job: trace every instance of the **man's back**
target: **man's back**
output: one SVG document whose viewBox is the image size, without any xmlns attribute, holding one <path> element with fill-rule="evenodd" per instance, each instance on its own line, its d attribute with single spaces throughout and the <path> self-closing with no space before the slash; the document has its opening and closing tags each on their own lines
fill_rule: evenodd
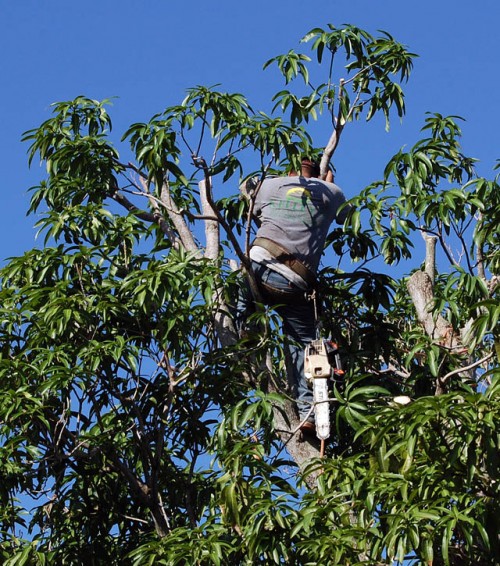
<svg viewBox="0 0 500 566">
<path fill-rule="evenodd" d="M 346 200 L 344 194 L 337 185 L 314 178 L 308 178 L 301 176 L 289 176 L 266 179 L 258 192 L 255 205 L 255 213 L 259 216 L 261 223 L 256 236 L 267 238 L 281 245 L 298 259 L 315 272 L 318 266 L 330 225 L 335 219 L 341 224 L 345 218 L 346 210 L 337 215 L 338 209 Z"/>
</svg>

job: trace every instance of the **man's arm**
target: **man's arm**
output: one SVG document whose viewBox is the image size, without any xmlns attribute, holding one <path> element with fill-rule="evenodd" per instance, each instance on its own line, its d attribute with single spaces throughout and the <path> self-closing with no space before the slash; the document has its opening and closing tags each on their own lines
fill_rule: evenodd
<svg viewBox="0 0 500 566">
<path fill-rule="evenodd" d="M 346 197 L 344 193 L 341 188 L 336 185 L 332 182 L 325 181 L 329 184 L 330 189 L 333 194 L 334 199 L 334 203 L 336 211 L 335 216 L 335 220 L 337 224 L 343 224 L 349 213 L 352 208 L 352 205 L 344 205 L 347 201 Z M 338 209 L 343 208 L 340 210 Z"/>
<path fill-rule="evenodd" d="M 339 201 L 336 216 L 336 224 L 343 224 L 350 212 L 353 207 L 349 204 L 346 205 L 347 200 L 343 192 L 339 188 Z M 342 208 L 339 212 L 338 208 Z"/>
</svg>

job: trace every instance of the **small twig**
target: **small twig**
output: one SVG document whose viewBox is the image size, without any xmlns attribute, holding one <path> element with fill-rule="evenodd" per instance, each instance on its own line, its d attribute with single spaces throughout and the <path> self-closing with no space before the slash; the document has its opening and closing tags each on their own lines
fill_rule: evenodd
<svg viewBox="0 0 500 566">
<path fill-rule="evenodd" d="M 134 522 L 138 522 L 147 525 L 149 525 L 149 522 L 143 519 L 126 515 L 122 514 L 122 517 L 129 520 Z"/>
<path fill-rule="evenodd" d="M 455 222 L 452 222 L 451 225 L 455 234 L 461 243 L 463 252 L 461 255 L 463 256 L 465 255 L 466 260 L 468 268 L 470 273 L 473 274 L 473 268 L 470 259 L 469 253 L 467 253 L 467 246 L 463 236 L 463 231 L 459 231 L 457 226 L 456 226 Z"/>
<path fill-rule="evenodd" d="M 344 84 L 348 84 L 354 81 L 357 77 L 361 75 L 366 71 L 371 70 L 371 68 L 377 63 L 373 62 L 359 70 L 357 73 L 348 79 L 347 80 L 343 80 Z"/>
</svg>

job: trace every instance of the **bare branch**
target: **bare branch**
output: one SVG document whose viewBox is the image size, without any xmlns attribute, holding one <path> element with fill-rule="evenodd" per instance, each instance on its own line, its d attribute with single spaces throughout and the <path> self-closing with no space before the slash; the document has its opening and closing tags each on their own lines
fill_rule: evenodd
<svg viewBox="0 0 500 566">
<path fill-rule="evenodd" d="M 188 251 L 200 254 L 199 248 L 195 241 L 192 233 L 184 219 L 182 213 L 177 207 L 171 197 L 168 179 L 165 178 L 161 188 L 160 199 L 162 204 L 174 226 L 184 248 Z M 157 212 L 161 215 L 159 206 L 157 202 L 150 199 L 150 201 Z"/>
<path fill-rule="evenodd" d="M 433 315 L 432 308 L 434 297 L 432 281 L 429 275 L 426 272 L 418 270 L 408 280 L 407 287 L 416 310 L 418 320 L 421 322 L 428 336 L 440 343 L 453 348 L 457 346 L 457 338 L 454 334 L 450 324 L 439 314 Z"/>
<path fill-rule="evenodd" d="M 181 230 L 178 237 L 171 228 L 160 210 L 157 198 L 145 191 L 136 194 L 146 197 L 151 203 L 155 211 L 154 213 L 144 211 L 135 206 L 121 191 L 117 190 L 112 195 L 113 200 L 122 206 L 136 217 L 147 222 L 157 224 L 165 235 L 172 243 L 173 247 L 178 247 L 180 243 L 189 251 L 199 251 L 186 224 L 178 220 L 180 215 L 179 211 L 171 208 L 169 212 L 168 207 L 164 207 L 172 218 L 175 218 L 177 222 L 172 222 L 178 225 Z"/>
<path fill-rule="evenodd" d="M 490 352 L 489 354 L 481 359 L 474 362 L 468 365 L 454 370 L 448 373 L 440 379 L 441 384 L 445 385 L 450 378 L 455 375 L 466 372 L 470 370 L 480 366 L 488 361 L 493 358 L 495 352 Z"/>
<path fill-rule="evenodd" d="M 249 261 L 247 256 L 243 252 L 240 245 L 223 215 L 222 215 L 215 204 L 212 193 L 212 187 L 211 178 L 209 174 L 209 168 L 206 162 L 202 157 L 192 156 L 193 160 L 197 166 L 201 168 L 204 174 L 204 180 L 206 189 L 205 192 L 205 197 L 207 200 L 207 204 L 210 208 L 212 212 L 216 215 L 218 223 L 223 227 L 229 240 L 233 246 L 235 252 L 241 263 L 245 266 L 249 266 Z"/>
<path fill-rule="evenodd" d="M 355 100 L 350 107 L 346 117 L 342 119 L 341 112 L 342 109 L 341 100 L 343 96 L 342 92 L 345 84 L 347 84 L 344 79 L 340 79 L 339 100 L 339 110 L 335 122 L 335 127 L 325 148 L 320 163 L 320 178 L 325 180 L 328 171 L 330 162 L 335 151 L 338 146 L 342 132 L 346 124 L 351 117 L 355 108 L 357 105 L 361 96 L 361 92 L 358 90 Z"/>
<path fill-rule="evenodd" d="M 478 276 L 484 281 L 486 281 L 486 276 L 485 272 L 484 261 L 483 248 L 481 244 L 477 244 L 476 249 L 477 264 L 477 268 Z M 478 223 L 482 223 L 483 217 L 482 213 L 479 213 Z"/>
<path fill-rule="evenodd" d="M 424 239 L 426 248 L 425 263 L 425 272 L 429 277 L 432 285 L 434 285 L 436 273 L 436 255 L 435 251 L 436 247 L 437 237 L 429 235 L 428 233 L 422 232 L 422 236 Z"/>
<path fill-rule="evenodd" d="M 117 189 L 111 196 L 112 199 L 125 208 L 131 213 L 138 218 L 147 222 L 154 223 L 156 222 L 156 218 L 154 214 L 149 212 L 144 211 L 138 208 L 120 192 Z"/>
<path fill-rule="evenodd" d="M 183 213 L 176 206 L 171 197 L 169 188 L 168 179 L 164 179 L 164 182 L 161 188 L 159 199 L 153 195 L 149 189 L 149 181 L 147 175 L 131 162 L 124 166 L 124 167 L 132 170 L 139 175 L 141 185 L 143 190 L 136 194 L 147 197 L 153 208 L 154 213 L 149 213 L 141 211 L 122 194 L 117 190 L 112 197 L 123 206 L 138 217 L 148 222 L 157 223 L 162 231 L 176 248 L 181 244 L 187 251 L 199 254 L 199 249 L 190 230 L 183 217 Z M 166 220 L 164 215 L 162 209 L 166 211 L 177 233 L 176 235 Z M 140 189 L 138 185 L 134 183 L 137 188 Z"/>
<path fill-rule="evenodd" d="M 216 214 L 208 196 L 208 189 L 206 180 L 201 180 L 198 185 L 200 190 L 200 197 L 203 216 L 205 217 L 205 234 L 206 240 L 205 257 L 208 259 L 215 260 L 219 257 L 220 235 L 219 225 Z M 210 214 L 212 219 L 208 219 Z"/>
</svg>

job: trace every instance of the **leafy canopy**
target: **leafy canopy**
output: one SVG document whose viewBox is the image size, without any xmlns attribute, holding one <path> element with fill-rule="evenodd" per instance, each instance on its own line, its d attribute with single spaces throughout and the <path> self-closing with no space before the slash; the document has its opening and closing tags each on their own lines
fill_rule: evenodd
<svg viewBox="0 0 500 566">
<path fill-rule="evenodd" d="M 81 97 L 54 105 L 52 117 L 23 136 L 29 144 L 29 163 L 39 158 L 46 168 L 45 178 L 31 190 L 30 214 L 37 214 L 44 245 L 8 261 L 1 269 L 0 372 L 0 555 L 4 564 L 343 564 L 492 564 L 498 554 L 498 354 L 499 180 L 477 177 L 473 159 L 461 152 L 459 118 L 429 113 L 422 128 L 424 138 L 390 158 L 381 178 L 359 191 L 345 225 L 330 232 L 327 253 L 337 253 L 336 267 L 321 271 L 324 333 L 339 341 L 347 375 L 331 389 L 332 437 L 322 460 L 315 443 L 299 442 L 293 398 L 285 388 L 283 342 L 276 314 L 263 306 L 252 318 L 260 333 L 240 338 L 233 332 L 230 313 L 241 276 L 233 270 L 235 259 L 245 264 L 254 229 L 251 220 L 254 192 L 237 190 L 247 180 L 297 168 L 301 155 L 319 157 L 325 175 L 345 127 L 354 120 L 405 115 L 403 83 L 409 78 L 415 56 L 384 31 L 377 38 L 354 26 L 329 26 L 309 32 L 301 42 L 314 56 L 292 50 L 265 63 L 283 74 L 286 88 L 275 95 L 272 115 L 254 110 L 244 95 L 202 86 L 189 89 L 184 100 L 143 122 L 133 123 L 116 146 L 107 102 Z M 332 126 L 328 139 L 313 142 L 305 127 L 313 119 Z M 397 264 L 410 270 L 404 277 L 392 277 Z M 404 394 L 412 400 L 407 406 L 394 401 Z M 424 235 L 427 247 L 426 257 L 417 244 Z"/>
</svg>

